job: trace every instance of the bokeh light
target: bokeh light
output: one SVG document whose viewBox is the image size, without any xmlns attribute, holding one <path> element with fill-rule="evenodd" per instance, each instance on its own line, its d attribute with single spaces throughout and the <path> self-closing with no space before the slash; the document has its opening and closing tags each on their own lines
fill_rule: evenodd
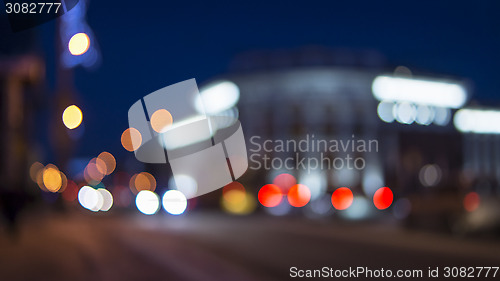
<svg viewBox="0 0 500 281">
<path fill-rule="evenodd" d="M 77 33 L 71 37 L 68 44 L 68 48 L 71 54 L 76 56 L 84 54 L 89 49 L 90 45 L 90 40 L 87 34 L 85 33 Z"/>
<path fill-rule="evenodd" d="M 348 208 L 352 205 L 353 201 L 353 195 L 352 191 L 348 188 L 344 187 L 343 187 L 336 189 L 333 193 L 331 198 L 331 202 L 334 208 L 338 210 L 344 210 Z"/>
<path fill-rule="evenodd" d="M 463 205 L 466 211 L 471 212 L 475 211 L 479 206 L 480 204 L 480 197 L 478 193 L 474 192 L 470 192 L 464 197 L 463 204 Z"/>
<path fill-rule="evenodd" d="M 61 188 L 57 191 L 60 193 L 64 192 L 66 190 L 67 186 L 68 180 L 65 174 L 61 171 L 58 172 L 60 172 L 61 180 Z"/>
<path fill-rule="evenodd" d="M 373 197 L 373 202 L 376 208 L 380 210 L 387 209 L 392 204 L 393 200 L 393 193 L 391 189 L 387 187 L 382 187 L 376 191 Z"/>
<path fill-rule="evenodd" d="M 142 172 L 132 176 L 129 183 L 130 188 L 132 192 L 136 194 L 141 191 L 144 190 L 155 191 L 156 187 L 156 180 L 153 175 L 147 172 Z"/>
<path fill-rule="evenodd" d="M 35 182 L 37 182 L 37 178 L 38 174 L 42 172 L 44 167 L 44 166 L 42 163 L 38 162 L 34 162 L 30 167 L 29 174 L 30 172 L 30 178 Z"/>
<path fill-rule="evenodd" d="M 102 196 L 100 192 L 97 192 L 97 190 L 89 186 L 83 186 L 79 191 L 78 196 L 78 200 L 82 207 L 83 207 L 94 212 L 96 212 L 100 210 L 102 206 L 103 202 L 103 200 Z"/>
<path fill-rule="evenodd" d="M 173 121 L 172 115 L 171 114 L 168 110 L 164 109 L 159 109 L 152 114 L 150 121 L 151 126 L 153 130 L 159 133 L 165 131 L 168 127 L 172 125 Z"/>
<path fill-rule="evenodd" d="M 339 216 L 349 220 L 362 220 L 368 218 L 372 212 L 371 213 L 372 206 L 367 198 L 363 196 L 355 196 L 352 205 L 348 208 L 341 212 L 339 212 Z"/>
<path fill-rule="evenodd" d="M 444 126 L 448 124 L 451 118 L 451 113 L 449 108 L 437 107 L 435 107 L 434 110 L 434 119 L 433 123 L 440 126 Z"/>
<path fill-rule="evenodd" d="M 100 172 L 105 175 L 109 175 L 115 170 L 116 166 L 116 161 L 114 157 L 111 153 L 107 152 L 103 152 L 98 155 L 98 156 L 96 161 L 97 167 Z M 104 165 L 100 164 L 104 162 Z"/>
<path fill-rule="evenodd" d="M 273 207 L 277 206 L 281 202 L 283 198 L 283 194 L 279 186 L 274 184 L 269 184 L 265 185 L 259 190 L 258 195 L 258 199 L 261 204 L 266 207 Z"/>
<path fill-rule="evenodd" d="M 113 197 L 111 193 L 106 189 L 102 188 L 98 188 L 97 191 L 101 196 L 103 200 L 102 199 L 102 203 L 99 209 L 101 211 L 107 212 L 113 205 Z"/>
<path fill-rule="evenodd" d="M 200 94 L 195 101 L 195 106 L 198 112 L 204 114 L 213 114 L 218 113 L 231 108 L 238 102 L 239 98 L 239 89 L 237 85 L 230 81 L 218 81 L 200 89 Z"/>
<path fill-rule="evenodd" d="M 106 164 L 101 158 L 97 157 L 92 159 L 91 158 L 91 162 L 94 162 L 97 170 L 103 177 L 105 175 L 107 171 L 107 167 Z"/>
<path fill-rule="evenodd" d="M 71 202 L 77 199 L 78 193 L 78 188 L 77 184 L 73 181 L 68 179 L 66 189 L 62 192 L 62 196 L 64 200 Z"/>
<path fill-rule="evenodd" d="M 435 164 L 429 164 L 422 167 L 419 173 L 419 179 L 422 184 L 423 185 L 428 187 L 437 185 L 440 182 L 441 178 L 441 170 L 439 166 Z"/>
<path fill-rule="evenodd" d="M 178 215 L 183 214 L 187 207 L 187 200 L 184 194 L 181 192 L 177 190 L 168 190 L 164 195 L 162 199 L 163 208 L 170 214 L 174 215 Z"/>
<path fill-rule="evenodd" d="M 128 128 L 122 133 L 121 140 L 122 146 L 128 151 L 132 152 L 138 149 L 142 143 L 142 136 L 140 132 L 137 129 L 133 128 Z"/>
<path fill-rule="evenodd" d="M 151 191 L 147 190 L 142 190 L 137 194 L 136 199 L 136 206 L 141 213 L 148 215 L 153 215 L 159 210 L 160 206 L 159 196 L 155 193 Z"/>
<path fill-rule="evenodd" d="M 89 185 L 96 185 L 100 183 L 104 177 L 104 175 L 97 166 L 100 165 L 102 166 L 106 164 L 100 160 L 96 159 L 98 158 L 94 158 L 89 161 L 89 162 L 84 170 L 84 177 L 86 181 Z"/>
<path fill-rule="evenodd" d="M 233 189 L 228 191 L 227 191 L 221 201 L 222 208 L 227 212 L 232 214 L 239 215 L 246 215 L 251 213 L 255 210 L 256 206 L 256 201 L 254 197 L 248 193 L 239 189 Z"/>
<path fill-rule="evenodd" d="M 82 122 L 83 118 L 82 112 L 78 106 L 74 105 L 69 105 L 64 111 L 62 117 L 63 122 L 65 126 L 69 129 L 74 129 L 78 127 Z"/>
<path fill-rule="evenodd" d="M 286 194 L 290 189 L 293 186 L 297 184 L 297 180 L 296 179 L 293 175 L 285 173 L 281 173 L 283 174 L 280 174 L 274 178 L 273 183 L 274 184 L 280 188 L 281 188 L 282 192 Z"/>
<path fill-rule="evenodd" d="M 300 175 L 299 180 L 301 183 L 309 187 L 311 192 L 311 201 L 313 201 L 319 198 L 325 194 L 326 190 L 327 182 L 327 178 L 323 173 L 319 172 L 311 172 L 305 173 L 305 172 Z"/>
<path fill-rule="evenodd" d="M 43 169 L 39 170 L 37 174 L 36 175 L 36 182 L 39 187 L 42 191 L 48 191 L 45 187 L 43 181 L 43 171 L 45 170 L 45 166 Z"/>
<path fill-rule="evenodd" d="M 305 185 L 301 184 L 297 184 L 293 186 L 292 186 L 288 192 L 288 200 L 290 204 L 291 205 L 295 207 L 302 207 L 306 205 L 310 200 L 311 198 L 311 194 L 310 189 Z"/>
<path fill-rule="evenodd" d="M 237 190 L 242 192 L 245 193 L 246 191 L 243 185 L 240 183 L 236 181 L 233 181 L 222 188 L 222 195 L 224 200 L 230 200 L 235 198 L 233 197 L 228 197 L 228 193 L 233 190 Z"/>
<path fill-rule="evenodd" d="M 431 107 L 423 105 L 419 105 L 417 108 L 416 122 L 421 125 L 427 125 L 431 124 L 434 119 L 434 109 Z"/>
<path fill-rule="evenodd" d="M 377 113 L 380 119 L 385 122 L 388 123 L 394 122 L 395 118 L 393 113 L 393 109 L 395 105 L 394 102 L 387 102 L 383 101 L 381 102 L 380 102 L 377 108 Z"/>
<path fill-rule="evenodd" d="M 393 109 L 394 115 L 396 119 L 399 123 L 406 124 L 411 124 L 415 121 L 417 113 L 416 107 L 412 104 L 408 102 L 399 102 Z"/>
<path fill-rule="evenodd" d="M 46 189 L 51 192 L 57 192 L 62 186 L 62 179 L 61 174 L 59 170 L 55 165 L 49 164 L 44 168 L 43 173 L 43 184 Z"/>
</svg>

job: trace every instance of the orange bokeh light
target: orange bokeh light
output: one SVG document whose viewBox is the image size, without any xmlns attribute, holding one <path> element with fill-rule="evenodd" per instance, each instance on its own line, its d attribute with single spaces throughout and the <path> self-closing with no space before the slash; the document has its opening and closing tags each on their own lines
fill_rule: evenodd
<svg viewBox="0 0 500 281">
<path fill-rule="evenodd" d="M 140 132 L 137 129 L 133 128 L 128 128 L 122 133 L 121 140 L 122 146 L 128 151 L 132 152 L 138 149 L 142 143 L 142 136 Z"/>
<path fill-rule="evenodd" d="M 331 200 L 333 207 L 338 210 L 344 210 L 348 208 L 352 205 L 353 201 L 353 194 L 351 190 L 350 189 L 345 187 L 341 187 L 334 191 L 332 195 Z"/>
<path fill-rule="evenodd" d="M 150 121 L 151 126 L 155 131 L 159 133 L 165 130 L 168 126 L 172 125 L 173 121 L 172 115 L 171 114 L 168 110 L 164 109 L 159 109 L 152 114 Z"/>
<path fill-rule="evenodd" d="M 102 174 L 109 175 L 115 170 L 116 166 L 116 161 L 114 157 L 111 153 L 107 152 L 103 152 L 97 157 L 96 162 L 97 167 Z M 101 164 L 98 163 L 104 163 L 104 166 Z"/>
<path fill-rule="evenodd" d="M 96 158 L 94 158 L 90 161 L 94 162 L 97 169 L 100 174 L 105 175 L 107 171 L 107 167 L 105 162 L 101 159 L 98 157 Z"/>
<path fill-rule="evenodd" d="M 258 199 L 261 204 L 266 207 L 274 207 L 278 205 L 281 201 L 283 198 L 283 194 L 281 191 L 280 187 L 274 184 L 267 184 L 262 187 L 259 191 L 258 195 Z"/>
<path fill-rule="evenodd" d="M 298 207 L 302 207 L 306 205 L 310 200 L 311 198 L 311 194 L 310 189 L 305 185 L 301 184 L 297 184 L 293 186 L 289 189 L 288 196 L 288 200 L 291 206 Z"/>
<path fill-rule="evenodd" d="M 133 175 L 129 182 L 131 191 L 136 194 L 141 191 L 144 190 L 154 191 L 156 188 L 156 180 L 153 175 L 147 172 L 143 172 Z"/>
<path fill-rule="evenodd" d="M 378 189 L 375 193 L 373 197 L 373 201 L 376 208 L 381 210 L 386 209 L 392 204 L 393 200 L 393 193 L 391 189 L 387 187 L 383 187 Z"/>
</svg>

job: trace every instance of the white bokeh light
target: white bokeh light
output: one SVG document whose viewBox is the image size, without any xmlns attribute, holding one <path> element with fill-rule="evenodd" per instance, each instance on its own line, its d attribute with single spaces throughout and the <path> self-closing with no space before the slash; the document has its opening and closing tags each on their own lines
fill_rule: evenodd
<svg viewBox="0 0 500 281">
<path fill-rule="evenodd" d="M 394 107 L 393 112 L 396 119 L 399 123 L 406 124 L 411 124 L 415 121 L 416 115 L 416 109 L 414 105 L 408 102 L 402 102 L 400 103 L 399 103 Z"/>
<path fill-rule="evenodd" d="M 431 124 L 434 119 L 434 111 L 432 107 L 425 106 L 421 105 L 420 104 L 417 108 L 416 121 L 418 124 L 423 125 L 427 125 Z"/>
<path fill-rule="evenodd" d="M 239 89 L 237 85 L 232 82 L 228 81 L 219 81 L 221 82 L 214 83 L 204 88 L 200 89 L 200 98 L 195 99 L 195 104 L 196 110 L 200 113 L 213 114 L 218 113 L 231 108 L 238 102 L 240 95 Z"/>
<path fill-rule="evenodd" d="M 139 211 L 144 214 L 148 215 L 152 215 L 154 214 L 158 211 L 160 207 L 159 196 L 155 193 L 151 191 L 147 190 L 142 190 L 137 194 L 136 199 L 136 205 Z"/>
<path fill-rule="evenodd" d="M 170 190 L 166 192 L 165 193 L 162 200 L 163 208 L 170 214 L 174 215 L 178 215 L 183 214 L 187 207 L 187 201 L 186 197 L 183 193 L 178 190 Z"/>
<path fill-rule="evenodd" d="M 376 76 L 372 84 L 372 89 L 374 97 L 380 101 L 393 101 L 408 102 L 418 104 L 442 107 L 459 108 L 464 105 L 467 99 L 467 92 L 464 86 L 458 83 L 452 81 L 395 77 L 386 75 Z"/>
<path fill-rule="evenodd" d="M 107 190 L 103 188 L 96 189 L 98 190 L 96 191 L 99 192 L 103 200 L 102 206 L 101 206 L 99 210 L 102 211 L 106 212 L 107 211 L 113 206 L 113 197 L 111 193 Z"/>
<path fill-rule="evenodd" d="M 390 123 L 394 121 L 395 119 L 393 112 L 393 108 L 395 104 L 392 102 L 387 102 L 383 101 L 381 102 L 380 102 L 377 108 L 377 113 L 380 119 L 385 122 L 388 123 Z"/>
<path fill-rule="evenodd" d="M 79 191 L 78 196 L 78 200 L 82 207 L 83 207 L 89 210 L 96 212 L 100 210 L 103 204 L 103 198 L 101 194 L 95 189 L 89 186 L 83 186 Z"/>
<path fill-rule="evenodd" d="M 314 200 L 320 197 L 325 193 L 326 189 L 326 176 L 321 173 L 317 172 L 313 172 L 309 173 L 303 173 L 299 178 L 301 183 L 309 187 L 311 194 L 311 200 Z"/>
</svg>

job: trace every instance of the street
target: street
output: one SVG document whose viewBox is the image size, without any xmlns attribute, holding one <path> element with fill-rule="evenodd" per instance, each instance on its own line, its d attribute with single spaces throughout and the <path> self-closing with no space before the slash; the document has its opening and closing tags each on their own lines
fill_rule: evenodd
<svg viewBox="0 0 500 281">
<path fill-rule="evenodd" d="M 337 221 L 313 221 L 298 217 L 273 217 L 261 215 L 245 217 L 230 216 L 217 213 L 193 213 L 177 217 L 164 215 L 146 216 L 135 214 L 119 214 L 104 216 L 75 212 L 62 215 L 47 214 L 25 219 L 21 225 L 18 237 L 10 237 L 4 231 L 0 239 L 0 272 L 1 280 L 205 280 L 281 280 L 290 278 L 290 267 L 306 270 L 320 269 L 325 266 L 338 269 L 361 266 L 376 269 L 422 269 L 426 275 L 428 267 L 463 266 L 500 266 L 500 243 L 496 241 L 472 241 L 440 234 L 404 230 L 395 226 L 372 223 L 359 223 L 353 224 Z"/>
</svg>

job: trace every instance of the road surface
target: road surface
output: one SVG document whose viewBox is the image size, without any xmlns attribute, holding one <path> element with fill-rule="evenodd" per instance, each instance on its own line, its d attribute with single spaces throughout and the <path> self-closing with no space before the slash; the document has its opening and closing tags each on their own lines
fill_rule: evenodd
<svg viewBox="0 0 500 281">
<path fill-rule="evenodd" d="M 231 216 L 218 213 L 192 213 L 177 217 L 165 215 L 148 216 L 136 214 L 88 214 L 81 212 L 71 212 L 66 214 L 49 214 L 25 218 L 20 226 L 18 235 L 12 238 L 4 230 L 0 236 L 0 280 L 74 280 L 108 280 L 112 281 L 143 280 L 285 280 L 290 278 L 290 268 L 305 269 L 320 269 L 325 266 L 337 269 L 362 266 L 374 269 L 410 270 L 421 269 L 427 274 L 428 267 L 463 266 L 500 266 L 500 242 L 495 240 L 483 241 L 473 241 L 441 234 L 406 230 L 389 224 L 373 223 L 348 223 L 331 220 L 327 221 L 316 221 L 298 217 L 275 217 L 260 215 L 245 217 Z"/>
</svg>

